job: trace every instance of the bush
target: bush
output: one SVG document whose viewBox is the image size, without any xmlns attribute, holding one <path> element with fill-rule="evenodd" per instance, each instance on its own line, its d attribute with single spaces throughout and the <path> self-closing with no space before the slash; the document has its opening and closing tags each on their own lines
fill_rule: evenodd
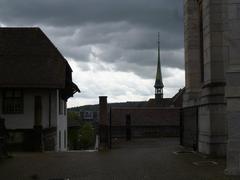
<svg viewBox="0 0 240 180">
<path fill-rule="evenodd" d="M 78 127 L 73 129 L 69 129 L 68 132 L 69 133 L 68 136 L 69 148 L 72 150 L 86 149 L 90 149 L 94 147 L 95 139 L 95 132 L 92 124 L 87 122 L 86 124 L 86 122 L 80 127 Z"/>
<path fill-rule="evenodd" d="M 71 150 L 75 150 L 80 149 L 80 144 L 79 146 L 80 140 L 80 129 L 78 128 L 76 129 L 69 129 L 68 132 L 68 137 L 69 147 Z"/>
<path fill-rule="evenodd" d="M 80 130 L 80 144 L 81 148 L 86 149 L 88 149 L 92 147 L 93 145 L 94 147 L 95 137 L 94 129 L 91 123 L 84 123 Z"/>
<path fill-rule="evenodd" d="M 68 122 L 75 121 L 81 121 L 81 119 L 78 113 L 74 111 L 69 111 L 68 109 L 67 116 Z"/>
</svg>

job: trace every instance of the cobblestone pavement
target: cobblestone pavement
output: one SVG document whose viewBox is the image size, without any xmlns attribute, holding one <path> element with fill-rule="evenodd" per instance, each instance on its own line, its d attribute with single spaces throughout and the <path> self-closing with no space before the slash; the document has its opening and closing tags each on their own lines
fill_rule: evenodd
<svg viewBox="0 0 240 180">
<path fill-rule="evenodd" d="M 41 153 L 21 153 L 13 154 L 13 158 L 10 159 L 0 160 L 0 179 L 3 180 L 29 179 L 52 180 L 59 180 L 63 179 L 76 180 L 78 179 L 83 180 L 140 180 L 231 180 L 236 180 L 240 178 L 234 177 L 228 177 L 224 175 L 225 159 L 216 159 L 208 158 L 202 155 L 194 153 L 181 149 L 178 145 L 178 140 L 174 138 L 164 138 L 160 139 L 145 139 L 133 140 L 130 142 L 123 142 L 115 146 L 111 151 L 105 152 L 77 152 L 55 153 L 51 152 Z"/>
</svg>

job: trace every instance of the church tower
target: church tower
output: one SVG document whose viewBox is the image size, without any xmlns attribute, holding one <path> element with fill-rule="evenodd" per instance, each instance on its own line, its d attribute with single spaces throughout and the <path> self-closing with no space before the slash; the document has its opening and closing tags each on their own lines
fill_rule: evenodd
<svg viewBox="0 0 240 180">
<path fill-rule="evenodd" d="M 158 58 L 157 67 L 156 78 L 154 86 L 155 90 L 155 100 L 157 103 L 160 102 L 163 97 L 163 88 L 164 86 L 162 80 L 161 66 L 160 59 L 160 41 L 159 32 L 158 35 Z"/>
</svg>

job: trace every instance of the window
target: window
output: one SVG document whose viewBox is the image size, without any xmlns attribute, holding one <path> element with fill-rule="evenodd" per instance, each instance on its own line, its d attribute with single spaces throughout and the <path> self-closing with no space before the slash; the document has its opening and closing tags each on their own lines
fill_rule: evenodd
<svg viewBox="0 0 240 180">
<path fill-rule="evenodd" d="M 48 99 L 49 103 L 49 104 L 48 112 L 49 110 L 48 114 L 49 118 L 48 121 L 49 119 L 48 125 L 49 123 L 49 129 L 51 126 L 51 119 L 52 107 L 51 109 L 52 105 L 51 92 L 49 94 L 49 99 L 48 97 L 49 101 Z"/>
<path fill-rule="evenodd" d="M 64 106 L 63 108 L 63 102 L 64 102 L 60 97 L 59 99 L 59 113 L 60 115 L 63 114 L 63 110 Z"/>
<path fill-rule="evenodd" d="M 62 114 L 66 115 L 66 111 L 67 105 L 65 100 L 61 99 L 61 97 L 59 97 L 59 114 L 62 115 Z"/>
<path fill-rule="evenodd" d="M 66 136 L 66 130 L 64 130 L 64 148 L 66 148 L 66 138 L 67 134 Z"/>
<path fill-rule="evenodd" d="M 42 124 L 42 97 L 40 96 L 35 96 L 34 109 L 35 122 L 34 125 L 37 126 L 41 126 Z"/>
<path fill-rule="evenodd" d="M 61 131 L 59 131 L 59 151 L 61 148 Z"/>
<path fill-rule="evenodd" d="M 8 90 L 3 92 L 3 113 L 6 114 L 22 114 L 23 112 L 24 107 L 23 98 L 23 94 L 21 90 Z"/>
<path fill-rule="evenodd" d="M 64 115 L 66 115 L 67 108 L 67 104 L 65 100 L 64 102 Z"/>
<path fill-rule="evenodd" d="M 89 120 L 93 119 L 93 112 L 91 111 L 84 111 L 83 116 L 85 120 Z"/>
</svg>

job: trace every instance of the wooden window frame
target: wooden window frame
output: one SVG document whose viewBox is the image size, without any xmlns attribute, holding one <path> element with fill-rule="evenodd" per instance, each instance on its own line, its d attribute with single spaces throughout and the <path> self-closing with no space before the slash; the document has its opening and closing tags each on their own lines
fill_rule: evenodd
<svg viewBox="0 0 240 180">
<path fill-rule="evenodd" d="M 64 132 L 64 148 L 67 148 L 67 134 L 65 129 Z"/>
<path fill-rule="evenodd" d="M 66 115 L 67 113 L 67 103 L 64 99 L 63 106 L 64 106 L 63 109 L 64 113 L 62 114 Z"/>
<path fill-rule="evenodd" d="M 60 95 L 59 98 L 59 115 L 63 115 L 64 113 L 63 100 Z"/>
<path fill-rule="evenodd" d="M 4 90 L 2 94 L 3 98 L 2 106 L 2 110 L 3 114 L 23 114 L 24 112 L 24 95 L 22 90 L 16 89 L 6 89 L 8 90 Z M 17 92 L 20 93 L 18 97 Z M 11 95 L 8 97 L 9 93 Z"/>
<path fill-rule="evenodd" d="M 59 149 L 60 151 L 62 146 L 61 143 L 62 139 L 61 135 L 61 131 L 59 131 L 59 140 L 58 138 L 59 142 Z"/>
</svg>

